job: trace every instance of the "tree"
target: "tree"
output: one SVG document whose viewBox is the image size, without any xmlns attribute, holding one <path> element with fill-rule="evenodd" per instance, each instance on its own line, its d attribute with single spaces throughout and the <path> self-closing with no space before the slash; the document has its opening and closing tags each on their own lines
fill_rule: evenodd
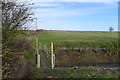
<svg viewBox="0 0 120 80">
<path fill-rule="evenodd" d="M 8 0 L 6 2 L 6 0 L 2 2 L 2 38 L 3 46 L 6 47 L 10 47 L 7 45 L 11 43 L 15 40 L 14 39 L 18 32 L 17 30 L 23 29 L 23 27 L 29 20 L 29 16 L 33 14 L 31 11 L 31 7 L 28 7 L 29 4 L 22 3 L 18 3 L 14 1 L 14 3 L 12 0 L 12 2 Z"/>
<path fill-rule="evenodd" d="M 3 77 L 10 77 L 8 76 L 11 72 L 12 71 L 13 71 L 15 66 L 16 60 L 17 62 L 20 57 L 21 52 L 17 52 L 13 49 L 11 49 L 9 48 L 14 45 L 11 44 L 16 40 L 16 35 L 17 35 L 19 31 L 17 31 L 23 29 L 23 27 L 26 23 L 30 21 L 29 18 L 34 13 L 32 13 L 30 5 L 32 4 L 23 3 L 19 3 L 15 1 L 11 0 L 13 1 L 9 0 L 5 0 L 1 2 L 2 12 L 2 60 L 3 70 L 2 68 Z"/>
<path fill-rule="evenodd" d="M 113 27 L 109 27 L 109 31 L 113 31 L 114 30 Z"/>
</svg>

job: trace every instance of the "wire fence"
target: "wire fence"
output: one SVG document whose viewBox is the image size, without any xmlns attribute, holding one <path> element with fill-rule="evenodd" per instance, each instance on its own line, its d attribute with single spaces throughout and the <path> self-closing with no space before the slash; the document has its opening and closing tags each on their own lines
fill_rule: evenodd
<svg viewBox="0 0 120 80">
<path fill-rule="evenodd" d="M 92 53 L 93 51 L 106 53 L 107 54 L 116 54 L 120 53 L 120 49 L 119 46 L 120 46 L 118 41 L 111 41 L 107 42 L 60 42 L 54 43 L 54 51 L 82 51 L 84 53 Z"/>
<path fill-rule="evenodd" d="M 52 68 L 56 66 L 66 65 L 67 66 L 71 66 L 83 64 L 87 64 L 96 63 L 94 64 L 101 63 L 108 63 L 117 62 L 117 57 L 115 55 L 118 55 L 120 53 L 120 49 L 119 46 L 120 46 L 118 41 L 111 41 L 107 42 L 56 42 L 52 43 L 54 44 L 52 47 L 50 43 L 42 44 L 40 42 L 40 51 L 43 51 L 48 61 L 52 67 Z M 81 54 L 85 54 L 82 58 L 82 55 Z M 112 55 L 114 56 L 106 56 L 108 55 Z M 93 54 L 94 55 L 89 55 L 89 54 Z M 99 57 L 96 56 L 100 55 L 99 56 Z M 114 59 L 114 60 L 112 59 L 113 57 Z M 111 62 L 108 61 L 112 60 L 111 61 Z M 89 59 L 91 60 L 86 60 Z M 103 58 L 100 58 L 101 57 Z"/>
<path fill-rule="evenodd" d="M 53 43 L 49 44 L 41 44 L 40 42 L 40 50 L 42 53 L 43 54 L 47 57 L 46 58 L 50 64 L 52 69 L 55 67 L 55 55 L 53 51 Z"/>
</svg>

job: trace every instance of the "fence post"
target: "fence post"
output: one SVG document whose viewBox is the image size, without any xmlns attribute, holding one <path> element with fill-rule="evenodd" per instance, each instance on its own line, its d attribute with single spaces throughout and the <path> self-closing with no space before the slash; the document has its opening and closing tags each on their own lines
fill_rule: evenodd
<svg viewBox="0 0 120 80">
<path fill-rule="evenodd" d="M 44 43 L 44 50 L 46 53 L 46 45 Z"/>
<path fill-rule="evenodd" d="M 40 68 L 40 54 L 37 54 L 37 68 Z"/>
<path fill-rule="evenodd" d="M 55 54 L 53 54 L 53 65 L 55 68 Z"/>
<path fill-rule="evenodd" d="M 51 67 L 53 70 L 54 66 L 54 62 L 53 55 L 54 57 L 53 50 L 53 43 L 51 41 Z"/>
<path fill-rule="evenodd" d="M 39 49 L 41 49 L 41 43 L 39 41 Z"/>
<path fill-rule="evenodd" d="M 38 38 L 36 38 L 36 43 L 38 46 Z"/>
<path fill-rule="evenodd" d="M 40 53 L 38 51 L 38 38 L 36 38 L 36 54 Z"/>
<path fill-rule="evenodd" d="M 37 68 L 40 68 L 40 58 L 39 49 L 39 45 L 38 41 L 39 43 L 38 38 L 36 38 L 36 49 L 37 61 Z"/>
</svg>

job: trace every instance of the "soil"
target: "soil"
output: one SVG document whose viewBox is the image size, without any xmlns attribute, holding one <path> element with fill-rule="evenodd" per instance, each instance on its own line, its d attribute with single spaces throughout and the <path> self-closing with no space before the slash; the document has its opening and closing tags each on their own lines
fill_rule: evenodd
<svg viewBox="0 0 120 80">
<path fill-rule="evenodd" d="M 107 55 L 109 54 L 97 53 L 91 53 L 93 54 L 85 53 L 81 53 L 77 51 L 58 51 L 55 53 L 56 59 L 56 64 L 55 62 L 56 67 L 70 67 L 81 66 L 86 65 L 84 66 L 93 65 L 108 64 L 117 64 L 118 63 L 118 59 L 119 59 L 117 54 Z"/>
</svg>

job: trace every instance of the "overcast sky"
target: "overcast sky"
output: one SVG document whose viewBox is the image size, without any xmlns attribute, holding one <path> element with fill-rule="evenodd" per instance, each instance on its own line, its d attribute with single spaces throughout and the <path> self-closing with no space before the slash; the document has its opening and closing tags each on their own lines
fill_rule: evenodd
<svg viewBox="0 0 120 80">
<path fill-rule="evenodd" d="M 37 0 L 31 0 L 35 3 L 33 7 L 34 9 L 35 16 L 38 20 L 38 29 L 56 30 L 78 30 L 87 31 L 91 30 L 96 31 L 108 31 L 109 29 L 109 27 L 113 27 L 116 31 L 118 28 L 118 0 L 47 0 L 43 1 Z M 31 29 L 35 29 L 35 25 L 33 24 L 32 23 L 33 28 Z"/>
</svg>

